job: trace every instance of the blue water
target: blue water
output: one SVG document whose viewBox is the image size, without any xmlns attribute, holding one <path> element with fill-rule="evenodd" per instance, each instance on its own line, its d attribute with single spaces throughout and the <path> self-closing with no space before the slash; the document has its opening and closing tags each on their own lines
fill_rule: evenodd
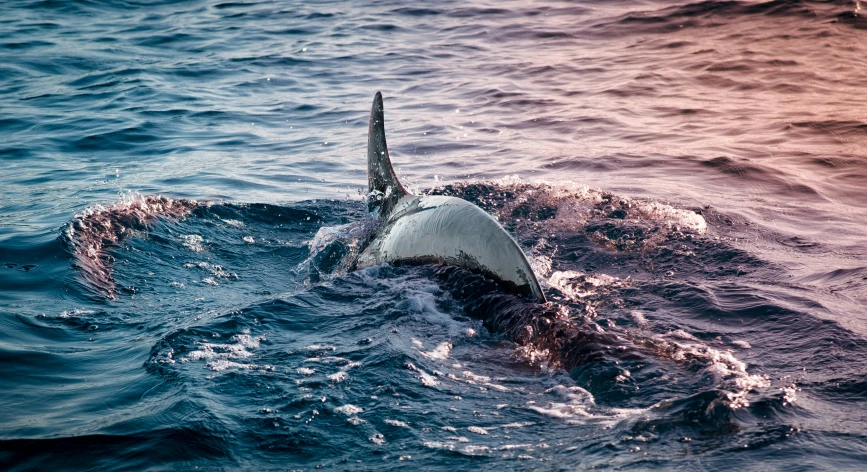
<svg viewBox="0 0 867 472">
<path fill-rule="evenodd" d="M 0 470 L 238 469 L 433 470 L 649 470 L 860 470 L 867 461 L 867 208 L 866 21 L 859 1 L 588 2 L 159 2 L 13 0 L 0 7 Z M 496 216 L 526 251 L 551 303 L 541 306 L 513 297 L 478 275 L 440 266 L 347 268 L 365 223 L 367 117 L 374 92 L 383 91 L 391 156 L 402 181 L 415 192 L 461 196 Z"/>
</svg>

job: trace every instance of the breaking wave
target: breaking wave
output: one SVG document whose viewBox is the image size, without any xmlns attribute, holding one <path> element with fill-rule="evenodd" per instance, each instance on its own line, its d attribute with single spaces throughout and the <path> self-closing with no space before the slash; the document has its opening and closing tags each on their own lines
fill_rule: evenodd
<svg viewBox="0 0 867 472">
<path fill-rule="evenodd" d="M 74 259 L 73 263 L 86 285 L 93 290 L 110 298 L 114 298 L 116 291 L 112 265 L 115 259 L 109 252 L 126 239 L 146 230 L 158 217 L 183 217 L 202 204 L 194 200 L 174 199 L 162 196 L 142 196 L 134 194 L 128 194 L 121 200 L 107 207 L 99 205 L 87 209 L 73 218 L 66 226 L 63 232 L 64 241 L 69 247 Z"/>
<path fill-rule="evenodd" d="M 579 184 L 536 182 L 527 182 L 513 176 L 494 181 L 451 184 L 431 190 L 430 194 L 455 196 L 469 200 L 495 215 L 519 232 L 535 229 L 543 229 L 549 232 L 586 232 L 598 242 L 619 250 L 641 251 L 656 248 L 668 241 L 676 239 L 687 239 L 695 235 L 703 235 L 707 230 L 707 223 L 699 210 L 688 210 L 657 202 L 615 195 L 611 193 Z"/>
</svg>

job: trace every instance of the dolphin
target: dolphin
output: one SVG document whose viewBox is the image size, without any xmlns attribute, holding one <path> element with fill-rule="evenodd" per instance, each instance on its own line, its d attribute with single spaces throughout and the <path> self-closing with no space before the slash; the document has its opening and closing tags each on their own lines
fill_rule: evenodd
<svg viewBox="0 0 867 472">
<path fill-rule="evenodd" d="M 408 264 L 441 263 L 465 268 L 493 279 L 509 292 L 545 303 L 545 296 L 525 255 L 517 243 L 495 219 L 474 204 L 456 197 L 410 194 L 397 179 L 389 157 L 385 135 L 383 99 L 381 93 L 377 91 L 370 114 L 367 157 L 368 163 L 368 210 L 381 219 L 381 225 L 354 264 L 356 269 L 385 264 Z"/>
</svg>

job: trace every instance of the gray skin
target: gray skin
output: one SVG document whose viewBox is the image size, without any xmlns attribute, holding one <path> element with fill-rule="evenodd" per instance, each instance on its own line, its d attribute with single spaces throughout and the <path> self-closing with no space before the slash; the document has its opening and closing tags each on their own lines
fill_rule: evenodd
<svg viewBox="0 0 867 472">
<path fill-rule="evenodd" d="M 444 263 L 479 272 L 495 280 L 507 291 L 545 303 L 545 297 L 525 255 L 515 241 L 496 220 L 475 205 L 459 198 L 443 196 L 415 196 L 406 191 L 397 179 L 391 164 L 385 139 L 383 104 L 381 94 L 376 92 L 370 117 L 368 150 L 369 210 L 378 213 L 383 219 L 383 224 L 355 262 L 358 269 L 382 264 L 421 263 Z"/>
</svg>

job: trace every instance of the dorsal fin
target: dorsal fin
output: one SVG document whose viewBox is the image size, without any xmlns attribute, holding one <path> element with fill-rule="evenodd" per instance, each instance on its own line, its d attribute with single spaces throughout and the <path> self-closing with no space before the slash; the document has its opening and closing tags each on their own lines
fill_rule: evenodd
<svg viewBox="0 0 867 472">
<path fill-rule="evenodd" d="M 377 92 L 374 98 L 370 115 L 367 158 L 368 162 L 368 179 L 369 183 L 368 204 L 369 212 L 378 211 L 379 215 L 384 216 L 388 214 L 400 198 L 409 194 L 398 181 L 391 163 L 386 142 L 384 124 L 384 113 L 383 102 L 381 93 Z"/>
</svg>

